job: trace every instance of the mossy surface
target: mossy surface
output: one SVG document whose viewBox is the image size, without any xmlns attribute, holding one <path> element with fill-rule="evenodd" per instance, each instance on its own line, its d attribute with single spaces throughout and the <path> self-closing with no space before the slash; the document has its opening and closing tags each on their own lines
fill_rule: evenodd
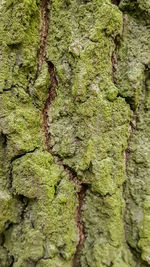
<svg viewBox="0 0 150 267">
<path fill-rule="evenodd" d="M 124 203 L 122 195 L 122 185 L 126 178 L 125 169 L 124 153 L 127 146 L 127 140 L 129 136 L 129 123 L 132 113 L 129 106 L 124 99 L 118 96 L 118 88 L 114 85 L 112 75 L 112 65 L 111 58 L 115 48 L 114 40 L 116 35 L 121 34 L 123 25 L 123 18 L 119 9 L 108 1 L 94 1 L 80 3 L 76 1 L 64 2 L 66 1 L 52 1 L 51 8 L 51 24 L 49 32 L 47 51 L 47 57 L 54 64 L 58 81 L 57 95 L 50 108 L 49 113 L 49 131 L 51 135 L 51 144 L 54 155 L 59 155 L 63 163 L 74 170 L 80 182 L 88 184 L 89 190 L 85 202 L 85 209 L 83 216 L 86 237 L 81 254 L 81 260 L 77 261 L 79 266 L 111 266 L 130 266 L 134 264 L 132 257 L 125 244 L 123 224 L 123 219 Z M 107 208 L 114 211 L 111 215 L 105 215 Z M 90 222 L 95 219 L 95 223 Z"/>
<path fill-rule="evenodd" d="M 116 81 L 117 85 L 120 90 L 120 94 L 125 97 L 130 104 L 132 109 L 134 110 L 134 115 L 131 121 L 131 135 L 129 141 L 127 156 L 127 180 L 125 192 L 126 206 L 125 220 L 126 224 L 125 228 L 126 234 L 126 240 L 134 252 L 137 263 L 137 266 L 149 266 L 150 262 L 149 257 L 149 212 L 149 172 L 150 174 L 149 165 L 150 152 L 149 141 L 150 136 L 149 111 L 149 88 L 150 74 L 149 69 L 150 57 L 149 53 L 150 45 L 149 16 L 147 15 L 149 12 L 149 1 L 134 1 L 129 5 L 129 1 L 121 1 L 120 8 L 125 11 L 125 14 L 123 38 L 118 49 L 118 70 L 116 73 Z M 130 5 L 131 10 L 127 7 Z"/>
<path fill-rule="evenodd" d="M 71 260 L 75 250 L 77 239 L 77 231 L 74 220 L 74 216 L 77 203 L 75 195 L 76 189 L 74 183 L 69 180 L 62 168 L 55 164 L 51 155 L 47 152 L 36 151 L 36 152 L 27 154 L 24 156 L 14 161 L 12 169 L 12 176 L 13 180 L 12 187 L 14 194 L 23 196 L 23 200 L 26 207 L 23 214 L 23 218 L 18 225 L 14 225 L 9 229 L 5 231 L 5 247 L 15 256 L 15 262 L 14 266 L 25 266 L 31 262 L 31 264 L 37 263 L 41 258 L 46 259 L 53 259 L 57 266 L 57 261 L 59 262 L 63 261 L 69 264 Z"/>
<path fill-rule="evenodd" d="M 91 1 L 67 0 L 36 1 L 26 0 L 0 0 L 0 7 L 0 168 L 0 266 L 5 267 L 76 267 L 111 267 L 145 267 L 150 265 L 149 253 L 150 247 L 149 214 L 150 207 L 149 190 L 149 108 L 150 104 L 149 97 L 149 65 L 150 61 L 149 54 L 149 0 L 135 1 L 121 0 L 119 7 L 113 4 L 108 0 L 95 0 Z M 82 197 L 82 185 L 87 188 Z M 55 75 L 57 86 L 53 84 Z M 136 130 L 131 129 L 131 125 L 136 126 Z M 129 158 L 127 151 L 131 150 Z M 49 20 L 49 30 L 47 24 Z"/>
<path fill-rule="evenodd" d="M 43 130 L 42 113 L 48 95 L 48 91 L 50 84 L 50 78 L 47 63 L 43 63 L 40 73 L 37 76 L 38 56 L 40 44 L 40 31 L 42 22 L 40 17 L 41 9 L 40 1 L 29 1 L 1 1 L 0 6 L 1 19 L 0 28 L 1 33 L 0 40 L 1 57 L 0 96 L 0 185 L 0 266 L 5 267 L 13 265 L 17 267 L 30 266 L 34 266 L 42 263 L 41 259 L 51 262 L 52 266 L 63 264 L 70 266 L 76 247 L 78 240 L 78 230 L 75 221 L 75 212 L 77 205 L 77 188 L 62 167 L 55 163 L 51 154 L 46 151 L 45 139 Z"/>
</svg>

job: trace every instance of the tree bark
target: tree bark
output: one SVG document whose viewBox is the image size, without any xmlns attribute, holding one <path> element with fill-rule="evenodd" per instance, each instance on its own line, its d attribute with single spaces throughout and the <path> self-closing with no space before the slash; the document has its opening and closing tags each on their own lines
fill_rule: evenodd
<svg viewBox="0 0 150 267">
<path fill-rule="evenodd" d="M 150 266 L 150 77 L 150 0 L 51 0 L 0 0 L 0 155 L 0 267 L 9 267 L 145 267 Z"/>
</svg>

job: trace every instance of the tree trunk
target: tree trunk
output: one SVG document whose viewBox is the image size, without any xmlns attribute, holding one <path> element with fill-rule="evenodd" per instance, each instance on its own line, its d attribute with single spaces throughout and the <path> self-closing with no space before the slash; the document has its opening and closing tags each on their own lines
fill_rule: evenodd
<svg viewBox="0 0 150 267">
<path fill-rule="evenodd" d="M 0 0 L 0 142 L 0 267 L 136 267 L 150 266 L 150 52 L 150 0 L 144 0 L 77 0 Z"/>
</svg>

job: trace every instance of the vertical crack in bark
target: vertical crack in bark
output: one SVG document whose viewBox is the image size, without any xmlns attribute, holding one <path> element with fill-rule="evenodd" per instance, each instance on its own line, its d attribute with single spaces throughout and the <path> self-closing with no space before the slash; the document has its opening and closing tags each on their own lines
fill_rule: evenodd
<svg viewBox="0 0 150 267">
<path fill-rule="evenodd" d="M 134 105 L 134 103 L 131 97 L 124 97 L 120 94 L 118 95 L 124 98 L 127 104 L 129 104 L 130 108 L 133 111 L 132 116 L 130 120 L 129 127 L 129 136 L 127 140 L 127 147 L 124 153 L 125 170 L 126 172 L 127 180 L 124 182 L 123 187 L 123 198 L 125 202 L 126 206 L 124 210 L 123 220 L 124 226 L 124 237 L 128 248 L 135 259 L 140 259 L 138 260 L 145 264 L 146 264 L 141 258 L 141 256 L 137 250 L 131 246 L 132 245 L 128 242 L 126 226 L 128 223 L 128 219 L 127 219 L 129 215 L 127 215 L 128 209 L 129 211 L 131 207 L 128 205 L 128 201 L 126 193 L 128 189 L 128 184 L 131 186 L 129 183 L 130 183 L 128 176 L 128 166 L 130 158 L 130 153 L 131 153 L 130 149 L 131 143 L 132 138 L 136 131 L 137 124 L 139 111 L 140 110 L 141 100 L 139 103 L 138 107 Z M 115 37 L 115 48 L 112 54 L 112 59 L 111 57 L 112 63 L 112 79 L 114 83 L 115 84 L 116 84 L 115 75 L 115 73 L 117 69 L 117 58 L 116 54 L 118 47 L 119 43 Z M 124 34 L 126 22 L 126 16 L 127 15 L 123 14 L 123 22 L 122 35 Z M 143 265 L 146 266 L 148 265 Z"/>
<path fill-rule="evenodd" d="M 48 114 L 50 110 L 51 105 L 56 96 L 56 89 L 58 85 L 58 84 L 53 63 L 49 61 L 47 61 L 50 76 L 50 80 L 51 82 L 49 90 L 49 94 L 44 106 L 43 112 L 43 126 L 44 130 L 46 147 L 48 152 L 49 152 L 53 155 L 55 163 L 58 164 L 63 167 L 66 172 L 71 180 L 78 186 L 78 205 L 76 211 L 75 219 L 79 233 L 79 239 L 74 256 L 73 261 L 73 267 L 79 267 L 79 264 L 80 256 L 84 240 L 85 240 L 85 234 L 84 225 L 82 219 L 82 212 L 87 189 L 88 187 L 87 185 L 80 182 L 79 181 L 76 174 L 73 169 L 66 165 L 64 165 L 63 161 L 59 155 L 55 155 L 52 150 L 51 143 L 51 136 L 49 128 L 49 116 Z"/>
<path fill-rule="evenodd" d="M 134 111 L 129 124 L 129 136 L 127 142 L 127 147 L 124 153 L 125 164 L 126 170 L 126 174 L 127 172 L 127 164 L 129 160 L 130 152 L 130 141 L 136 129 L 137 115 L 136 111 Z"/>
<path fill-rule="evenodd" d="M 15 261 L 14 256 L 11 256 L 12 261 L 10 265 L 10 267 L 13 267 Z"/>
<path fill-rule="evenodd" d="M 120 2 L 120 0 L 112 0 L 112 2 L 111 0 L 112 4 L 119 6 Z"/>
<path fill-rule="evenodd" d="M 41 0 L 40 20 L 41 22 L 40 33 L 40 37 L 39 48 L 37 52 L 37 69 L 35 75 L 33 79 L 31 78 L 29 79 L 28 84 L 26 90 L 26 91 L 31 98 L 30 89 L 31 84 L 33 87 L 40 73 L 42 65 L 46 57 L 46 49 L 47 39 L 49 27 L 50 17 L 50 13 L 49 0 Z"/>
<path fill-rule="evenodd" d="M 63 162 L 59 155 L 58 154 L 55 158 L 56 162 L 62 166 L 68 175 L 71 181 L 73 181 L 77 186 L 78 191 L 77 192 L 77 196 L 78 204 L 76 209 L 75 218 L 76 223 L 78 230 L 78 234 L 79 238 L 75 253 L 72 262 L 72 267 L 79 267 L 80 265 L 80 259 L 81 253 L 83 246 L 84 241 L 86 237 L 85 233 L 85 229 L 84 224 L 82 217 L 83 208 L 85 203 L 86 192 L 88 188 L 88 184 L 82 182 L 78 179 L 77 175 L 73 169 L 63 163 Z"/>
<path fill-rule="evenodd" d="M 119 96 L 125 99 L 126 103 L 130 106 L 130 110 L 133 112 L 129 123 L 129 136 L 127 139 L 127 147 L 125 151 L 124 152 L 124 161 L 126 177 L 127 175 L 127 167 L 130 155 L 130 142 L 133 135 L 136 129 L 137 117 L 137 111 L 133 106 L 130 98 L 128 97 L 124 97 L 118 93 L 118 97 Z M 112 53 L 111 59 L 112 65 L 112 80 L 115 86 L 117 86 L 116 80 L 117 62 L 117 51 L 120 44 L 120 37 L 122 37 L 125 29 L 126 18 L 124 12 L 123 14 L 123 20 L 122 31 L 121 35 L 117 35 L 114 40 L 114 49 Z M 126 193 L 127 179 L 122 185 L 122 197 L 124 200 L 126 206 L 123 212 L 123 221 L 124 231 L 123 229 L 124 237 L 125 241 L 132 254 L 133 252 L 128 243 L 126 236 L 126 219 L 127 205 L 127 201 L 125 191 Z M 114 0 L 112 0 L 112 3 L 117 5 L 119 6 L 120 1 Z"/>
<path fill-rule="evenodd" d="M 85 231 L 84 223 L 83 221 L 82 214 L 85 202 L 86 194 L 86 193 L 88 189 L 88 184 L 80 181 L 79 180 L 76 173 L 75 173 L 73 169 L 68 166 L 63 164 L 62 159 L 61 161 L 59 155 L 57 158 L 57 163 L 60 162 L 66 172 L 69 176 L 72 181 L 77 185 L 78 191 L 77 190 L 78 205 L 76 209 L 75 218 L 76 223 L 78 230 L 78 234 L 79 238 L 75 253 L 72 262 L 72 267 L 79 267 L 80 265 L 80 259 L 81 253 L 86 236 Z"/>
<path fill-rule="evenodd" d="M 42 65 L 43 61 L 47 61 L 50 78 L 50 85 L 49 90 L 48 97 L 45 103 L 42 113 L 43 123 L 43 127 L 45 138 L 45 142 L 47 151 L 51 153 L 53 155 L 55 163 L 58 164 L 63 167 L 66 172 L 71 180 L 77 185 L 78 189 L 78 205 L 76 210 L 75 219 L 77 226 L 79 234 L 79 239 L 73 259 L 72 263 L 74 267 L 79 267 L 80 256 L 84 240 L 85 240 L 85 233 L 84 226 L 82 218 L 82 212 L 84 204 L 87 189 L 87 185 L 82 183 L 78 181 L 77 174 L 68 166 L 64 165 L 63 161 L 59 155 L 55 155 L 52 150 L 51 143 L 51 135 L 49 126 L 49 114 L 48 114 L 50 110 L 52 102 L 53 102 L 56 96 L 56 91 L 58 84 L 57 78 L 56 77 L 55 68 L 52 62 L 46 59 L 46 46 L 48 34 L 50 18 L 50 12 L 48 2 L 50 1 L 46 0 L 42 0 L 41 11 L 41 35 L 40 48 L 38 53 L 37 76 L 39 75 Z"/>
<path fill-rule="evenodd" d="M 28 206 L 30 199 L 26 197 L 23 195 L 18 195 L 18 199 L 22 205 L 22 210 L 20 216 L 21 221 L 23 221 L 25 219 L 25 215 L 28 208 Z"/>
<path fill-rule="evenodd" d="M 120 35 L 117 35 L 114 40 L 114 45 L 115 45 L 114 49 L 112 53 L 111 59 L 112 67 L 112 80 L 114 84 L 116 84 L 115 81 L 115 73 L 117 69 L 117 58 L 116 54 L 119 41 L 118 42 L 119 36 Z"/>
<path fill-rule="evenodd" d="M 49 130 L 49 117 L 48 113 L 50 109 L 50 107 L 52 103 L 56 96 L 56 89 L 58 85 L 57 79 L 56 77 L 53 63 L 49 61 L 47 61 L 48 67 L 50 78 L 50 83 L 49 94 L 44 106 L 42 113 L 43 117 L 43 125 L 45 137 L 45 142 L 47 150 L 47 151 L 52 153 L 53 155 L 51 148 L 51 136 Z"/>
<path fill-rule="evenodd" d="M 131 119 L 130 122 L 130 134 L 128 140 L 127 139 L 128 143 L 127 148 L 125 152 L 125 156 L 126 172 L 127 177 L 128 175 L 128 163 L 130 159 L 130 153 L 131 153 L 130 149 L 130 145 L 132 138 L 136 132 L 137 123 L 139 118 L 140 110 L 143 100 L 144 102 L 143 95 L 145 98 L 146 94 L 146 84 L 148 76 L 147 77 L 146 70 L 145 71 L 145 79 L 143 88 L 143 92 L 141 94 L 141 99 L 139 103 L 139 105 L 136 110 L 133 110 L 133 114 Z M 144 261 L 141 257 L 141 253 L 135 248 L 137 247 L 132 247 L 132 246 L 126 238 L 126 242 L 130 251 L 136 260 L 138 259 L 141 263 L 144 263 L 144 266 L 149 266 L 146 261 Z M 128 182 L 127 180 L 124 184 L 124 187 L 123 194 L 126 205 L 126 208 L 124 214 L 124 218 L 126 218 L 127 209 L 130 210 L 130 205 L 128 208 L 127 206 L 128 200 L 126 194 L 125 196 L 125 192 L 127 187 L 127 182 Z M 125 226 L 123 227 L 126 228 L 126 219 L 124 219 Z M 125 238 L 126 236 L 126 229 L 125 231 Z M 131 195 L 130 196 L 132 199 Z"/>
<path fill-rule="evenodd" d="M 79 233 L 79 240 L 77 245 L 75 254 L 74 255 L 73 262 L 72 266 L 75 267 L 79 267 L 80 265 L 80 258 L 83 245 L 85 238 L 85 232 L 84 223 L 82 217 L 82 213 L 85 201 L 86 194 L 87 188 L 88 190 L 88 185 L 84 184 L 82 184 L 77 188 L 79 188 L 78 195 L 78 206 L 76 212 L 76 221 Z"/>
</svg>

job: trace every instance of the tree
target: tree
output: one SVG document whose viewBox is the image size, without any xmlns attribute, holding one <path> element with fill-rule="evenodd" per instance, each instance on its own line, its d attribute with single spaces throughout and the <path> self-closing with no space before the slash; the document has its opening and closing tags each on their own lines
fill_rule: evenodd
<svg viewBox="0 0 150 267">
<path fill-rule="evenodd" d="M 149 0 L 124 0 L 120 1 L 100 0 L 0 0 L 0 65 L 0 169 L 1 173 L 0 184 L 0 267 L 29 267 L 111 267 L 143 267 L 150 266 L 150 183 L 149 179 L 150 169 L 150 96 L 150 4 Z"/>
</svg>

